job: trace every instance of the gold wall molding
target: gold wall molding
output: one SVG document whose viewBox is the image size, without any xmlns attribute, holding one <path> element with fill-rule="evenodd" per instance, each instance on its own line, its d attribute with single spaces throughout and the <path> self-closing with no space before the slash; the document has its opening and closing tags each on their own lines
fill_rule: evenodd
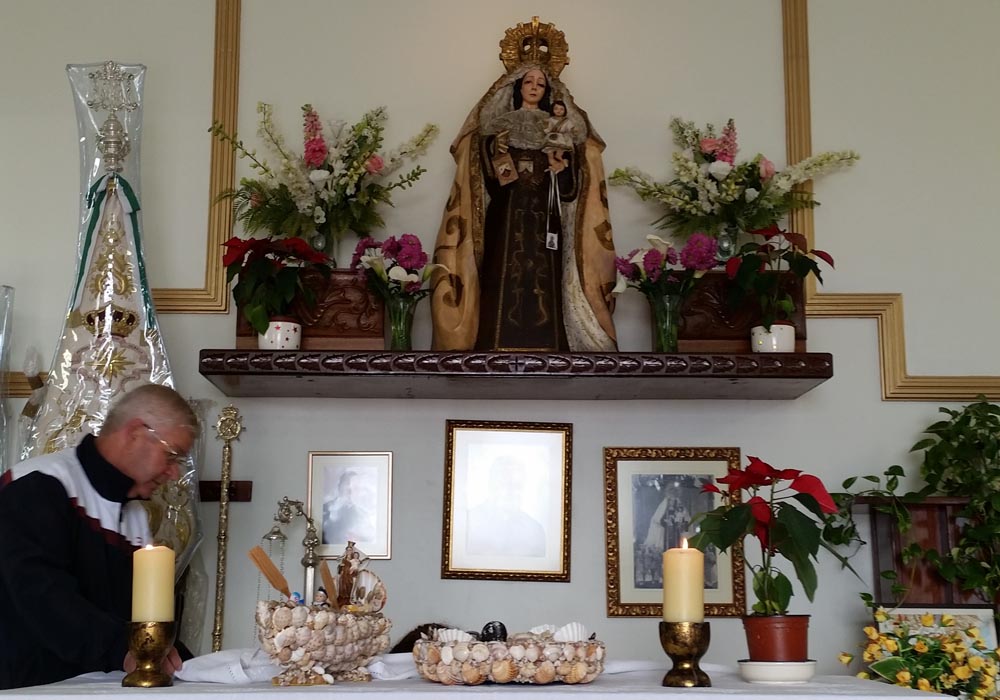
<svg viewBox="0 0 1000 700">
<path fill-rule="evenodd" d="M 229 308 L 229 295 L 222 263 L 222 244 L 230 235 L 233 225 L 232 207 L 217 202 L 219 194 L 233 185 L 235 170 L 235 155 L 231 148 L 213 137 L 211 143 L 205 271 L 204 284 L 201 288 L 153 288 L 152 293 L 157 313 L 227 313 Z M 228 131 L 235 131 L 238 104 L 241 0 L 215 0 L 214 62 L 212 106 L 212 121 L 222 122 Z M 7 395 L 13 397 L 27 397 L 32 392 L 22 372 L 7 372 Z"/>
<path fill-rule="evenodd" d="M 1000 376 L 912 376 L 907 373 L 903 304 L 903 296 L 898 293 L 877 294 L 817 293 L 814 279 L 809 277 L 806 284 L 807 317 L 876 319 L 879 352 L 880 381 L 883 400 L 918 401 L 970 401 L 982 393 L 992 400 L 1000 399 Z M 808 23 L 808 0 L 782 0 L 783 40 L 786 110 L 786 146 L 788 163 L 793 163 L 812 155 L 809 68 Z M 813 210 L 803 209 L 791 213 L 789 227 L 805 235 L 812 246 L 815 239 Z M 812 182 L 804 184 L 807 191 L 812 191 Z"/>
</svg>

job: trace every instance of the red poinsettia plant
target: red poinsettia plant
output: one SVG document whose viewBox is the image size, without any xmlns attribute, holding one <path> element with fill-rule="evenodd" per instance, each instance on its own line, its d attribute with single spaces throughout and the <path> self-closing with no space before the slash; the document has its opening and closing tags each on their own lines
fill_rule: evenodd
<svg viewBox="0 0 1000 700">
<path fill-rule="evenodd" d="M 247 239 L 232 237 L 223 244 L 226 249 L 223 259 L 227 272 L 227 282 L 237 281 L 232 290 L 234 298 L 250 325 L 259 333 L 265 333 L 271 318 L 288 315 L 290 306 L 298 294 L 307 305 L 315 304 L 315 294 L 303 284 L 301 272 L 311 266 L 328 275 L 332 261 L 323 253 L 316 250 L 302 238 L 292 237 L 277 239 L 273 237 Z"/>
<path fill-rule="evenodd" d="M 834 268 L 834 261 L 831 255 L 825 251 L 809 248 L 807 237 L 799 233 L 781 229 L 774 222 L 768 227 L 747 232 L 756 239 L 742 246 L 737 254 L 726 262 L 727 276 L 734 281 L 732 304 L 737 306 L 744 295 L 752 295 L 759 305 L 761 313 L 761 324 L 769 332 L 773 323 L 790 319 L 796 308 L 792 297 L 778 273 L 782 271 L 787 271 L 803 279 L 812 273 L 821 284 L 822 276 L 816 257 Z"/>
<path fill-rule="evenodd" d="M 725 492 L 714 484 L 706 484 L 702 490 L 722 495 L 723 504 L 712 511 L 695 515 L 691 526 L 698 531 L 690 544 L 701 549 L 711 545 L 724 553 L 749 535 L 758 541 L 761 549 L 761 564 L 750 564 L 753 575 L 752 587 L 757 600 L 752 607 L 755 613 L 765 615 L 786 615 L 793 591 L 791 582 L 776 565 L 776 559 L 783 558 L 790 562 L 807 597 L 812 601 L 817 587 L 817 577 L 814 562 L 822 545 L 850 569 L 849 565 L 823 536 L 826 517 L 837 512 L 837 506 L 820 479 L 796 469 L 777 469 L 756 457 L 749 457 L 749 464 L 743 469 L 730 468 L 726 476 L 716 480 L 729 488 Z M 743 500 L 742 491 L 750 497 Z"/>
</svg>

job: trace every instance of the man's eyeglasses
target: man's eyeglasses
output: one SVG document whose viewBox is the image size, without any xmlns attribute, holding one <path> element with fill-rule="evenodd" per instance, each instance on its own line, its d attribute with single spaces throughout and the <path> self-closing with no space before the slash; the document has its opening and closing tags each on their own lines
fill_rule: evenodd
<svg viewBox="0 0 1000 700">
<path fill-rule="evenodd" d="M 179 452 L 158 434 L 156 430 L 146 424 L 143 424 L 150 435 L 161 444 L 166 454 L 168 463 L 178 466 L 185 464 L 188 459 L 188 454 Z"/>
</svg>

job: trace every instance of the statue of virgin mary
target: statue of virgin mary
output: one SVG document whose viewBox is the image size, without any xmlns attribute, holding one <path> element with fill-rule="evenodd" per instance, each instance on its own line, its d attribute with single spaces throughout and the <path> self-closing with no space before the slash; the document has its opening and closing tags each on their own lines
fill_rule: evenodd
<svg viewBox="0 0 1000 700">
<path fill-rule="evenodd" d="M 450 149 L 458 167 L 435 247 L 435 262 L 442 264 L 432 283 L 433 348 L 439 350 L 570 351 L 616 351 L 611 290 L 615 284 L 614 247 L 606 200 L 606 184 L 601 154 L 605 145 L 558 76 L 569 59 L 563 33 L 535 19 L 507 30 L 500 56 L 507 70 L 475 105 Z"/>
</svg>

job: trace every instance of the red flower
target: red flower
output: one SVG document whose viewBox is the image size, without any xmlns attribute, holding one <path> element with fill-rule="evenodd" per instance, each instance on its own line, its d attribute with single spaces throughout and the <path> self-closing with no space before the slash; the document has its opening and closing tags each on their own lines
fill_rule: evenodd
<svg viewBox="0 0 1000 700">
<path fill-rule="evenodd" d="M 800 474 L 795 477 L 789 487 L 796 491 L 812 496 L 817 502 L 824 513 L 836 513 L 838 509 L 829 493 L 819 478 L 811 475 L 804 474 Z"/>
<path fill-rule="evenodd" d="M 250 239 L 243 239 L 234 236 L 222 244 L 227 249 L 223 259 L 223 264 L 226 268 L 237 262 L 241 261 L 252 247 L 252 243 Z"/>
</svg>

